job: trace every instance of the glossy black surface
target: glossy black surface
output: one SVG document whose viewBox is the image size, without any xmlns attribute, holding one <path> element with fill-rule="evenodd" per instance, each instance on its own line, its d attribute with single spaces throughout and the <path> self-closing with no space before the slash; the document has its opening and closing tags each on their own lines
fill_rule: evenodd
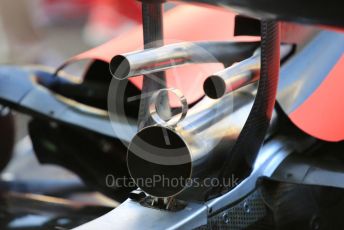
<svg viewBox="0 0 344 230">
<path fill-rule="evenodd" d="M 261 19 L 276 19 L 286 21 L 291 21 L 308 24 L 315 24 L 332 26 L 340 28 L 344 28 L 344 16 L 343 12 L 344 2 L 341 0 L 330 0 L 326 1 L 318 0 L 215 0 L 179 0 L 179 1 L 199 3 L 203 3 L 213 5 L 230 8 L 244 15 L 250 16 Z"/>
</svg>

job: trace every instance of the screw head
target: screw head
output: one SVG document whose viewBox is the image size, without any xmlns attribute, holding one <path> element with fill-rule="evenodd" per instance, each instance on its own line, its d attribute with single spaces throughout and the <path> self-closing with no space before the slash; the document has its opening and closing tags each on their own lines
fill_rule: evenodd
<svg viewBox="0 0 344 230">
<path fill-rule="evenodd" d="M 224 214 L 223 212 L 222 218 L 225 224 L 227 224 L 231 221 L 230 220 L 229 216 L 227 212 L 225 212 Z"/>
<path fill-rule="evenodd" d="M 248 213 L 250 213 L 250 208 L 248 203 L 246 202 L 245 201 L 243 207 L 245 212 Z"/>
</svg>

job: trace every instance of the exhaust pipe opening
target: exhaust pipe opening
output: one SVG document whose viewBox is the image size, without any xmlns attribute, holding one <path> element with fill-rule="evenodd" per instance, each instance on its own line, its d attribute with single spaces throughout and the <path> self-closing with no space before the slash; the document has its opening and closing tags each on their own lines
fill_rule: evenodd
<svg viewBox="0 0 344 230">
<path fill-rule="evenodd" d="M 111 61 L 110 62 L 110 71 L 113 76 L 118 79 L 123 79 L 127 78 L 130 72 L 130 64 L 126 57 L 122 55 L 118 55 L 114 57 L 113 57 Z"/>
<path fill-rule="evenodd" d="M 260 50 L 257 50 L 254 55 L 247 59 L 233 65 L 219 72 L 214 74 L 206 79 L 203 86 L 204 93 L 209 97 L 213 99 L 218 99 L 225 95 L 234 91 L 249 84 L 255 83 L 259 80 L 260 76 Z M 280 59 L 281 61 L 287 57 L 293 50 L 293 46 L 289 45 L 282 45 L 280 48 Z"/>
<path fill-rule="evenodd" d="M 218 171 L 222 166 L 224 158 L 232 148 L 236 142 L 241 130 L 244 125 L 253 103 L 254 95 L 252 88 L 243 88 L 235 92 L 231 95 L 227 95 L 219 100 L 212 100 L 206 97 L 199 102 L 190 109 L 185 119 L 179 122 L 177 126 L 169 127 L 157 125 L 147 127 L 138 132 L 131 141 L 128 147 L 127 161 L 129 173 L 138 187 L 150 195 L 163 198 L 178 195 L 178 198 L 185 200 L 203 201 L 207 199 L 206 195 L 210 185 L 206 183 L 207 178 L 214 178 Z M 232 102 L 232 96 L 235 96 L 236 100 Z"/>
<path fill-rule="evenodd" d="M 128 149 L 127 159 L 128 169 L 131 176 L 137 186 L 150 195 L 157 197 L 170 197 L 178 194 L 183 191 L 191 177 L 192 171 L 191 155 L 189 149 L 181 137 L 176 133 L 170 129 L 158 126 L 152 126 L 143 129 L 133 138 Z"/>
<path fill-rule="evenodd" d="M 139 51 L 127 53 L 122 55 L 117 55 L 110 61 L 110 71 L 113 76 L 118 79 L 123 79 L 142 75 L 143 74 L 150 74 L 173 68 L 184 64 L 199 63 L 222 63 L 227 66 L 240 61 L 252 55 L 259 45 L 259 42 L 183 42 L 163 46 L 158 48 L 147 49 Z M 116 68 L 120 68 L 118 72 Z"/>
<path fill-rule="evenodd" d="M 209 77 L 204 81 L 203 88 L 204 91 L 207 96 L 213 99 L 217 99 L 220 98 L 225 95 L 227 87 L 224 79 L 218 76 L 214 75 Z"/>
</svg>

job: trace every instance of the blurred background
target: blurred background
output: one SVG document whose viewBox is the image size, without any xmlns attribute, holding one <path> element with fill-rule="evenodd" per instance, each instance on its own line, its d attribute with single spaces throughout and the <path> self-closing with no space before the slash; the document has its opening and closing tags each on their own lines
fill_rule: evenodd
<svg viewBox="0 0 344 230">
<path fill-rule="evenodd" d="M 141 18 L 140 4 L 133 0 L 29 0 L 0 0 L 0 65 L 43 65 L 55 68 L 62 64 L 66 59 L 105 42 L 129 30 L 140 22 Z M 40 165 L 33 153 L 31 141 L 27 134 L 27 123 L 29 118 L 20 114 L 14 114 L 16 135 L 14 155 L 9 164 L 1 174 L 1 180 L 10 184 L 2 184 L 13 186 L 10 182 L 15 182 L 15 186 L 19 186 L 21 182 L 30 182 L 34 185 L 37 181 L 49 183 L 82 183 L 77 176 L 61 167 L 50 165 Z M 82 69 L 76 65 L 70 70 L 77 75 Z M 35 187 L 27 188 L 25 186 L 17 189 L 29 192 Z M 107 199 L 95 193 L 96 199 Z M 7 112 L 0 108 L 0 112 Z M 88 195 L 87 202 L 91 201 Z M 82 199 L 81 195 L 76 199 Z"/>
<path fill-rule="evenodd" d="M 103 43 L 112 38 L 128 30 L 140 22 L 141 15 L 140 4 L 133 0 L 120 1 L 122 0 L 20 0 L 13 1 L 9 0 L 0 0 L 0 63 L 21 64 L 42 64 L 52 66 L 58 65 L 67 58 L 89 48 Z"/>
</svg>

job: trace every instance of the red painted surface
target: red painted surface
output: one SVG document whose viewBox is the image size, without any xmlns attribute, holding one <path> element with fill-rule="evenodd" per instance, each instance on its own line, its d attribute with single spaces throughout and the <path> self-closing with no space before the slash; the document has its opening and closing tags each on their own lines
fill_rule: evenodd
<svg viewBox="0 0 344 230">
<path fill-rule="evenodd" d="M 305 101 L 299 108 L 290 115 L 291 120 L 301 129 L 305 132 L 317 138 L 328 141 L 337 141 L 344 140 L 344 99 L 344 54 L 340 60 L 312 96 Z M 201 41 L 205 40 L 214 41 L 227 40 L 254 41 L 258 39 L 253 37 L 233 37 L 234 25 L 234 18 L 235 14 L 218 8 L 206 8 L 190 5 L 180 5 L 169 11 L 164 15 L 165 41 L 166 44 L 184 41 Z M 206 77 L 223 68 L 221 64 L 204 64 L 202 65 L 188 65 L 167 71 L 167 81 L 168 87 L 174 87 L 180 89 L 186 97 L 189 103 L 191 103 L 203 96 L 202 84 Z M 142 26 L 137 26 L 136 28 L 112 40 L 105 44 L 83 53 L 69 60 L 68 63 L 84 59 L 95 59 L 109 62 L 113 56 L 141 49 L 143 48 Z M 136 77 L 131 80 L 136 86 L 141 87 L 142 77 Z M 175 101 L 171 105 L 179 105 L 179 102 Z M 226 22 L 226 28 L 223 27 L 223 22 Z M 305 31 L 303 27 L 301 31 Z"/>
<path fill-rule="evenodd" d="M 296 125 L 305 132 L 317 138 L 328 141 L 339 141 L 344 140 L 344 63 L 344 53 L 341 58 L 324 81 L 308 99 L 295 111 L 289 116 L 295 125 Z"/>
<path fill-rule="evenodd" d="M 223 41 L 227 40 L 232 41 L 236 40 L 245 41 L 255 41 L 259 38 L 253 37 L 233 37 L 234 27 L 234 18 L 235 14 L 226 10 L 215 8 L 206 8 L 198 6 L 188 5 L 180 5 L 165 13 L 164 18 L 164 28 L 165 44 L 186 41 Z M 167 83 L 168 87 L 172 87 L 180 89 L 186 97 L 189 103 L 196 101 L 203 95 L 202 85 L 205 78 L 224 67 L 220 64 L 199 64 L 197 65 L 187 65 L 167 71 Z M 143 45 L 143 37 L 142 26 L 137 26 L 136 28 L 112 40 L 107 43 L 72 58 L 69 62 L 84 59 L 96 59 L 108 62 L 116 55 L 142 49 Z M 136 86 L 141 87 L 141 77 L 136 77 L 131 80 Z M 172 102 L 172 106 L 177 105 L 179 106 L 179 102 Z M 226 27 L 223 27 L 223 22 L 226 22 Z"/>
</svg>

